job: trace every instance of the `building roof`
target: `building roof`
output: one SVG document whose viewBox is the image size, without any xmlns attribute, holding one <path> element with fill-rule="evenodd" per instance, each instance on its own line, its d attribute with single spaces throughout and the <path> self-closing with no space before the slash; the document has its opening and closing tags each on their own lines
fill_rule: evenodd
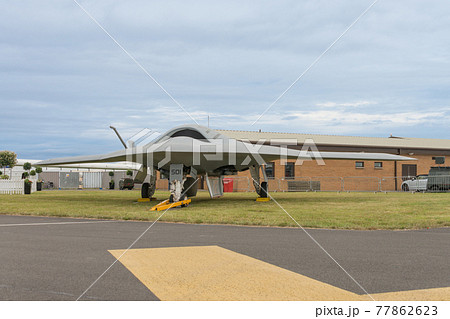
<svg viewBox="0 0 450 319">
<path fill-rule="evenodd" d="M 215 130 L 220 133 L 231 138 L 242 140 L 248 140 L 251 142 L 256 142 L 263 139 L 270 140 L 276 139 L 280 144 L 284 141 L 291 142 L 295 139 L 298 144 L 303 144 L 308 139 L 312 139 L 316 145 L 338 146 L 357 147 L 384 148 L 415 149 L 446 150 L 450 150 L 450 139 L 435 139 L 419 138 L 397 137 L 364 137 L 350 136 L 328 135 L 308 134 L 269 132 L 248 131 L 230 130 Z"/>
</svg>

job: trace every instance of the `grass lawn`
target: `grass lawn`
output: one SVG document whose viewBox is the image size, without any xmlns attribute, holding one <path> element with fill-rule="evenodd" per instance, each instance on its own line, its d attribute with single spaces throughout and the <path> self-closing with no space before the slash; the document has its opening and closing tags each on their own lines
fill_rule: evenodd
<svg viewBox="0 0 450 319">
<path fill-rule="evenodd" d="M 317 193 L 271 193 L 281 206 L 304 227 L 346 229 L 413 229 L 450 226 L 450 193 L 335 193 L 319 192 Z M 158 202 L 136 203 L 140 195 L 139 191 L 111 191 L 107 190 L 59 191 L 40 191 L 29 195 L 0 195 L 0 214 L 50 216 L 153 221 L 163 212 L 153 212 L 148 209 Z M 255 202 L 256 193 L 228 193 L 220 199 L 210 200 L 207 192 L 201 191 L 188 208 L 172 209 L 166 212 L 160 220 L 170 222 L 272 226 L 298 226 L 274 201 L 266 202 Z M 168 198 L 168 192 L 158 191 L 155 196 L 162 200 Z"/>
</svg>

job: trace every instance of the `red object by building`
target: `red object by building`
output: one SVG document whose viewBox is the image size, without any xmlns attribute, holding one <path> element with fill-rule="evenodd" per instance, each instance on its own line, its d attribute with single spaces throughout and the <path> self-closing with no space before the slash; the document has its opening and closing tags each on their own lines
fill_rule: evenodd
<svg viewBox="0 0 450 319">
<path fill-rule="evenodd" d="M 229 178 L 224 178 L 223 181 L 223 191 L 226 192 L 233 192 L 233 179 Z"/>
</svg>

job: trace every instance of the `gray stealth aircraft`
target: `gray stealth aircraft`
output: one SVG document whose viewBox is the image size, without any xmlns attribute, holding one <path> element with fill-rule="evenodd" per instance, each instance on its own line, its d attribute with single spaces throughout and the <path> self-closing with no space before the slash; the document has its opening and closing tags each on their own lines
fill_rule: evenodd
<svg viewBox="0 0 450 319">
<path fill-rule="evenodd" d="M 168 131 L 155 140 L 143 146 L 131 146 L 123 150 L 101 155 L 84 156 L 50 159 L 35 163 L 40 166 L 67 166 L 80 164 L 87 165 L 94 163 L 128 162 L 140 164 L 139 170 L 135 178 L 135 183 L 142 183 L 141 194 L 143 198 L 151 198 L 156 189 L 156 171 L 169 178 L 170 186 L 170 201 L 175 202 L 197 194 L 198 176 L 205 176 L 211 198 L 223 196 L 223 175 L 235 175 L 241 171 L 250 170 L 256 192 L 262 197 L 267 197 L 267 178 L 264 167 L 266 163 L 279 159 L 309 160 L 316 159 L 362 160 L 397 161 L 407 161 L 416 159 L 397 155 L 378 153 L 326 152 L 302 151 L 291 149 L 286 147 L 251 143 L 230 138 L 209 128 L 197 125 L 182 125 Z M 147 176 L 150 175 L 149 182 L 143 183 Z M 260 177 L 260 169 L 263 176 L 263 182 Z"/>
</svg>

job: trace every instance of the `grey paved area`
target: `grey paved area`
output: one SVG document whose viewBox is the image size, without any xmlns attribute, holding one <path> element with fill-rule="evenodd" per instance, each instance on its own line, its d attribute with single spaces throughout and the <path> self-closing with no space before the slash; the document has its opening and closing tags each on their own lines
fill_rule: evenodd
<svg viewBox="0 0 450 319">
<path fill-rule="evenodd" d="M 37 223 L 61 223 L 91 221 L 93 220 L 0 215 L 0 300 L 75 300 L 115 260 L 107 250 L 127 248 L 151 223 L 145 222 L 126 222 L 122 221 L 64 224 L 42 225 Z M 307 231 L 370 293 L 443 287 L 450 287 L 450 229 L 439 229 L 412 231 L 367 231 L 321 230 L 316 229 Z M 359 294 L 364 293 L 301 229 L 156 223 L 137 243 L 134 248 L 168 247 L 217 245 L 267 262 Z M 83 297 L 83 300 L 158 300 L 155 296 L 119 262 Z"/>
</svg>

